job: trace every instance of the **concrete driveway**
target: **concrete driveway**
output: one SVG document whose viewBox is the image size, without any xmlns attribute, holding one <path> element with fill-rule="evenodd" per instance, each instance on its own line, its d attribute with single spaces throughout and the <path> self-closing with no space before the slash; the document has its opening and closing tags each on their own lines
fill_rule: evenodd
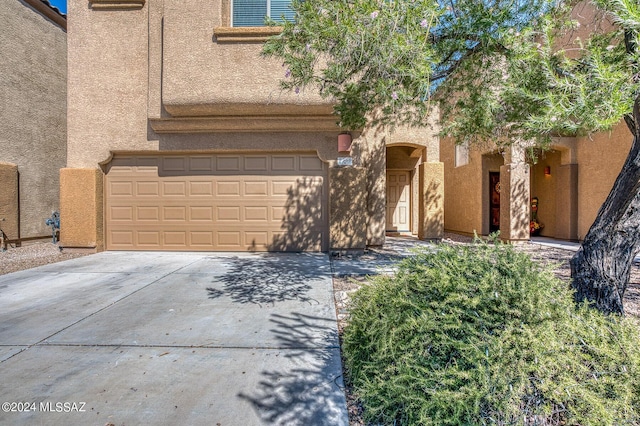
<svg viewBox="0 0 640 426">
<path fill-rule="evenodd" d="M 348 425 L 347 419 L 329 259 L 325 254 L 226 254 L 107 252 L 11 274 L 0 277 L 0 403 L 5 403 L 0 414 L 0 424 L 121 425 L 151 424 L 226 425 L 282 424 L 287 425 Z"/>
</svg>

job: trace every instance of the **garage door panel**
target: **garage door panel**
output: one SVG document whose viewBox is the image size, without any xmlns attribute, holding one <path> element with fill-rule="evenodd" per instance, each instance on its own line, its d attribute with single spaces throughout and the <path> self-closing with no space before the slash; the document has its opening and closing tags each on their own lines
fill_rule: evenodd
<svg viewBox="0 0 640 426">
<path fill-rule="evenodd" d="M 173 182 L 169 181 L 167 182 L 162 182 L 162 195 L 166 196 L 181 197 L 185 197 L 187 194 L 186 187 L 187 189 L 187 183 L 182 181 L 178 182 Z"/>
<path fill-rule="evenodd" d="M 124 249 L 132 249 L 134 246 L 134 231 L 120 230 L 118 231 L 110 231 L 107 236 L 109 241 L 113 244 Z"/>
<path fill-rule="evenodd" d="M 217 231 L 216 234 L 217 244 L 221 247 L 231 248 L 238 249 L 241 247 L 241 231 Z"/>
<path fill-rule="evenodd" d="M 322 161 L 316 156 L 300 156 L 300 171 L 307 171 L 320 172 L 324 169 L 324 165 Z"/>
<path fill-rule="evenodd" d="M 267 206 L 244 206 L 244 217 L 245 221 L 249 221 L 254 222 L 256 221 L 265 222 L 269 221 L 268 208 Z"/>
<path fill-rule="evenodd" d="M 205 221 L 210 222 L 214 220 L 213 207 L 207 206 L 189 206 L 189 217 L 191 221 L 195 221 L 200 222 Z"/>
<path fill-rule="evenodd" d="M 240 182 L 236 181 L 226 182 L 222 181 L 218 181 L 216 184 L 216 194 L 214 195 L 221 196 L 240 196 L 240 190 L 241 186 Z"/>
<path fill-rule="evenodd" d="M 214 170 L 213 165 L 213 158 L 210 156 L 190 156 L 189 159 L 189 171 L 194 172 L 211 172 Z"/>
<path fill-rule="evenodd" d="M 135 195 L 139 197 L 147 196 L 156 197 L 160 196 L 160 183 L 156 181 L 140 181 L 135 183 Z"/>
<path fill-rule="evenodd" d="M 160 247 L 160 231 L 137 231 L 135 234 L 138 246 L 144 246 L 151 247 L 155 248 Z"/>
<path fill-rule="evenodd" d="M 216 210 L 216 217 L 217 221 L 222 222 L 235 222 L 239 223 L 241 221 L 240 212 L 240 206 L 219 206 Z"/>
<path fill-rule="evenodd" d="M 111 198 L 121 196 L 127 197 L 132 197 L 134 194 L 134 189 L 133 191 L 134 186 L 133 182 L 112 182 L 108 187 L 107 195 L 111 197 Z"/>
<path fill-rule="evenodd" d="M 218 155 L 169 156 L 150 159 L 142 157 L 123 159 L 116 158 L 110 166 L 105 181 L 106 203 L 107 248 L 113 250 L 223 250 L 234 251 L 257 250 L 277 250 L 290 251 L 326 249 L 328 244 L 328 223 L 326 213 L 326 166 L 316 155 L 272 154 L 231 155 Z"/>
<path fill-rule="evenodd" d="M 203 247 L 201 248 L 209 249 L 214 246 L 214 235 L 213 231 L 190 231 L 189 235 L 190 237 L 190 243 L 191 247 L 198 248 Z"/>
<path fill-rule="evenodd" d="M 227 171 L 240 172 L 240 168 L 241 160 L 239 156 L 217 156 L 216 161 L 216 171 Z"/>
<path fill-rule="evenodd" d="M 177 157 L 162 157 L 162 171 L 167 172 L 186 172 L 187 170 L 186 166 L 187 158 L 183 156 L 179 156 Z"/>
<path fill-rule="evenodd" d="M 136 216 L 137 221 L 158 221 L 160 218 L 160 208 L 157 206 L 136 206 L 135 209 L 136 213 L 135 218 Z"/>
<path fill-rule="evenodd" d="M 244 181 L 243 190 L 245 196 L 253 196 L 264 197 L 269 195 L 268 190 L 268 182 L 262 181 Z"/>
<path fill-rule="evenodd" d="M 244 156 L 244 170 L 249 172 L 253 171 L 266 172 L 268 171 L 268 156 Z"/>
<path fill-rule="evenodd" d="M 170 207 L 163 207 L 163 212 L 162 217 L 164 221 L 179 221 L 184 222 L 187 220 L 186 207 L 177 207 L 174 206 Z"/>
<path fill-rule="evenodd" d="M 209 181 L 204 182 L 200 181 L 194 182 L 189 182 L 189 196 L 196 197 L 202 196 L 203 197 L 210 197 L 214 195 L 213 190 L 213 182 Z"/>
<path fill-rule="evenodd" d="M 116 221 L 133 221 L 133 214 L 134 208 L 127 206 L 122 207 L 114 207 L 110 209 L 110 216 L 111 220 Z"/>
<path fill-rule="evenodd" d="M 187 247 L 187 231 L 165 231 L 163 233 L 164 245 L 166 246 L 183 247 Z"/>
</svg>

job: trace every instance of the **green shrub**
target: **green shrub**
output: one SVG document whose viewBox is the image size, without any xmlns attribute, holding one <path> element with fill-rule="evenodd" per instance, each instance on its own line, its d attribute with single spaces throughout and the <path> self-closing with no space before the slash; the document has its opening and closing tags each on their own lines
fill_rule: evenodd
<svg viewBox="0 0 640 426">
<path fill-rule="evenodd" d="M 422 252 L 401 262 L 396 276 L 378 276 L 354 295 L 343 343 L 348 377 L 364 406 L 366 419 L 374 423 L 418 425 L 552 425 L 607 425 L 640 424 L 640 352 L 638 324 L 631 319 L 614 316 L 606 317 L 593 309 L 575 305 L 569 287 L 526 256 L 507 245 L 478 243 L 471 246 L 440 246 L 435 250 Z"/>
</svg>

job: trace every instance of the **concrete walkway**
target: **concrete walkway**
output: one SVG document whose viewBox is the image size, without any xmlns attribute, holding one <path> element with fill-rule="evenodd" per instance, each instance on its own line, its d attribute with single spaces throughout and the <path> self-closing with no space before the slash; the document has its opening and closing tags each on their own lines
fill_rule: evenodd
<svg viewBox="0 0 640 426">
<path fill-rule="evenodd" d="M 326 254 L 223 254 L 106 252 L 0 277 L 0 402 L 16 402 L 12 408 L 21 412 L 0 412 L 0 424 L 95 425 L 173 424 L 196 425 L 348 425 L 347 419 L 329 259 Z"/>
</svg>

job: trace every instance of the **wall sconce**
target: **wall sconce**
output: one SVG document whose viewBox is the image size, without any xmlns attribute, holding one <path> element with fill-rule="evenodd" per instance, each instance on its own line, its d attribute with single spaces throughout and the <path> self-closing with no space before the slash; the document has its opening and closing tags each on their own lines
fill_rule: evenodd
<svg viewBox="0 0 640 426">
<path fill-rule="evenodd" d="M 343 133 L 338 135 L 338 152 L 341 153 L 350 153 L 351 149 L 352 139 L 352 137 L 350 133 Z"/>
<path fill-rule="evenodd" d="M 545 176 L 549 176 L 551 175 L 551 171 L 550 166 L 545 166 L 544 170 L 544 174 Z"/>
</svg>

